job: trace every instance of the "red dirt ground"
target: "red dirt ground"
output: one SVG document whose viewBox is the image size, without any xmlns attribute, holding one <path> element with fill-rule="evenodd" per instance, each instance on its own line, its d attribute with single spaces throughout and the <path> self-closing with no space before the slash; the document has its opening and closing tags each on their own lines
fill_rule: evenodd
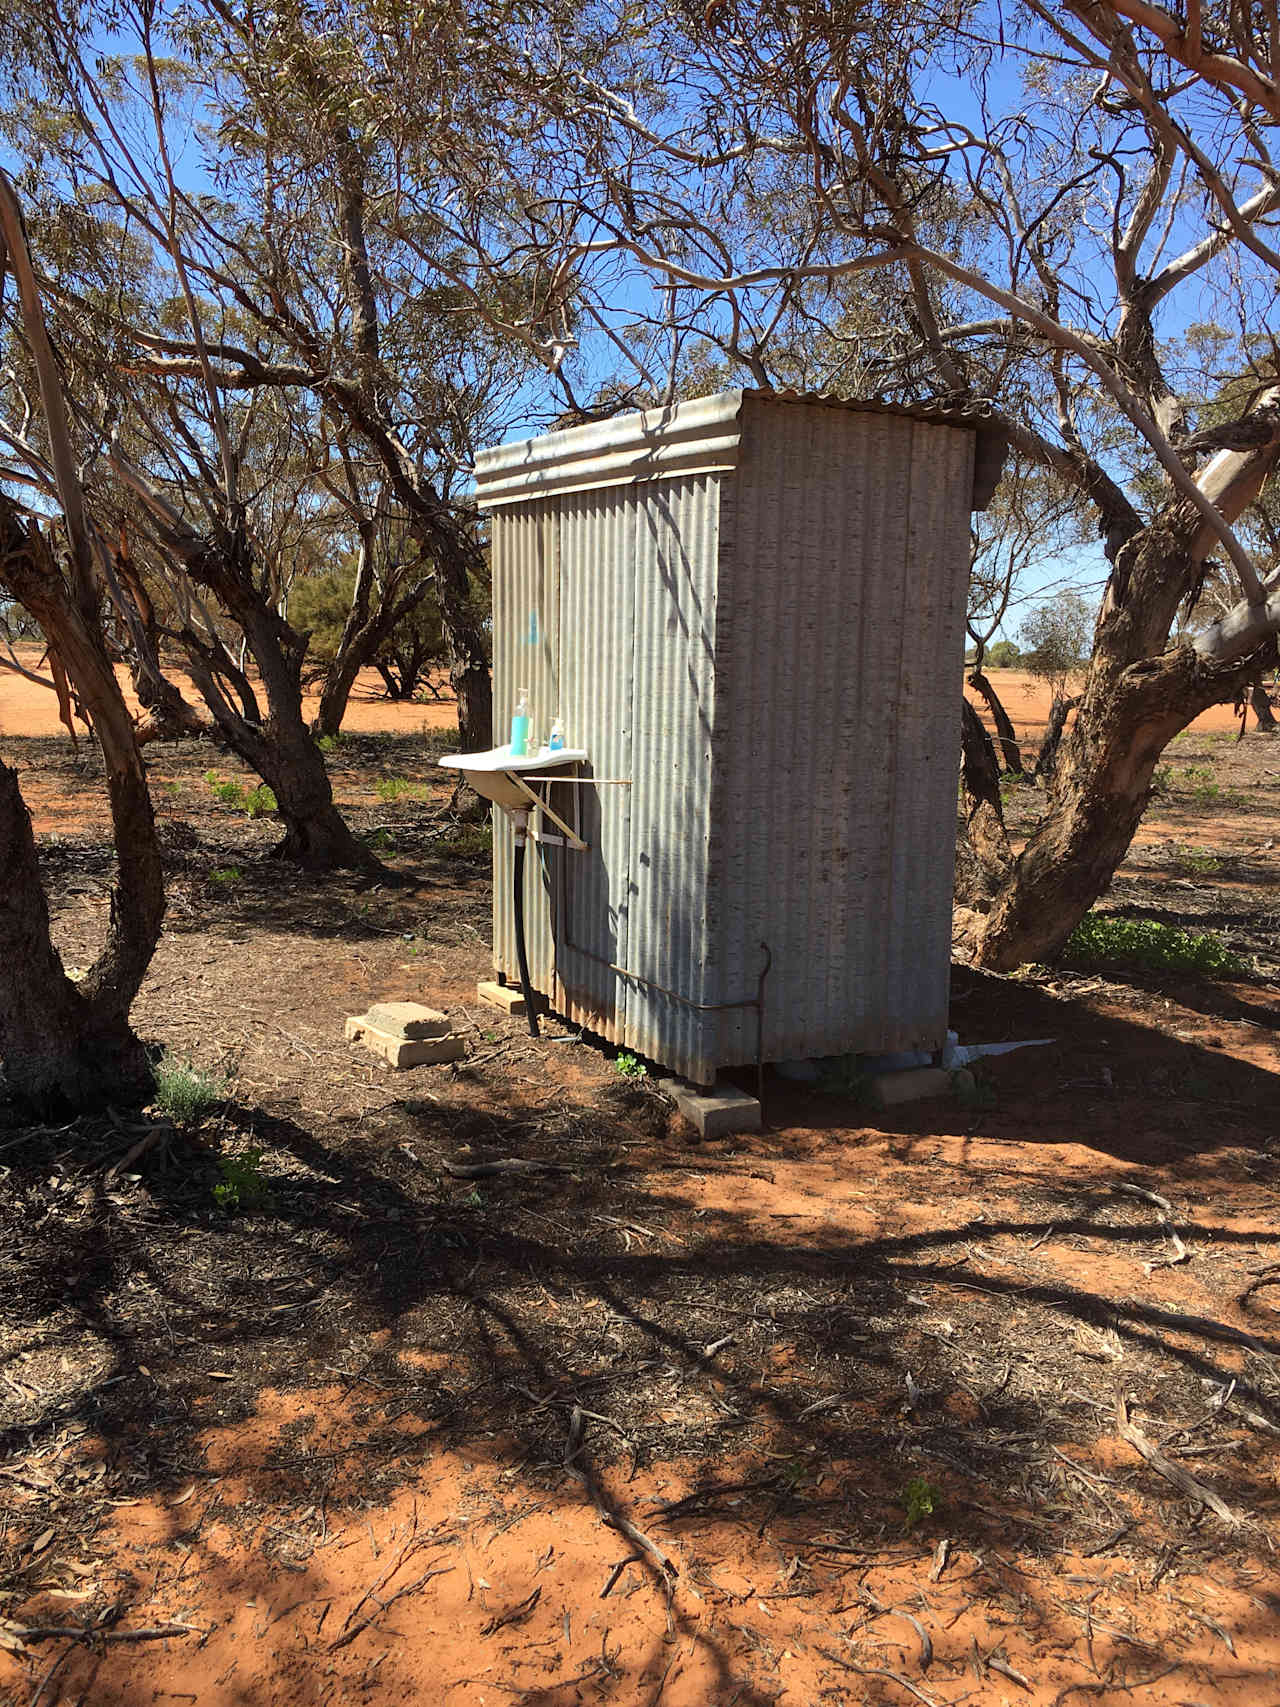
<svg viewBox="0 0 1280 1707">
<path fill-rule="evenodd" d="M 1221 983 L 1167 974 L 1053 970 L 1002 980 L 955 968 L 952 1019 L 967 1040 L 1054 1039 L 990 1064 L 974 1098 L 876 1112 L 841 1092 L 770 1081 L 763 1134 L 699 1146 L 650 1087 L 621 1079 L 605 1053 L 475 1007 L 474 981 L 488 970 L 484 849 L 461 855 L 425 750 L 360 740 L 335 756 L 335 789 L 360 830 L 389 829 L 419 881 L 411 891 L 308 882 L 259 859 L 279 830 L 218 807 L 200 781 L 210 750 L 150 750 L 162 824 L 193 831 L 170 863 L 170 919 L 134 1015 L 142 1034 L 231 1079 L 223 1109 L 120 1177 L 104 1173 L 145 1128 L 109 1118 L 0 1140 L 0 1589 L 0 1701 L 23 1707 L 321 1707 L 341 1702 L 540 1707 L 811 1707 L 815 1703 L 953 1707 L 1274 1707 L 1280 1698 L 1280 1363 L 1275 920 L 1280 917 L 1279 805 L 1270 743 L 1229 744 L 1230 709 L 1170 751 L 1170 780 L 1107 904 L 1222 934 L 1251 959 L 1249 975 Z M 47 743 L 15 741 L 13 683 L 0 678 L 0 745 L 36 809 L 63 956 L 87 964 L 108 904 L 99 785 Z M 466 1062 L 399 1076 L 341 1041 L 342 1020 L 381 996 L 446 1007 L 470 1041 Z M 257 1214 L 224 1215 L 209 1195 L 220 1162 L 259 1151 L 272 1198 Z M 470 1181 L 450 1167 L 513 1155 L 562 1171 Z M 378 801 L 378 776 L 420 777 L 428 800 Z M 1021 734 L 1038 705 L 998 673 Z M 906 1526 L 911 1483 L 936 1491 L 936 1509 Z M 1123 1431 L 1117 1403 L 1166 1467 L 1155 1469 Z M 674 1572 L 615 1526 L 636 1525 Z M 437 708 L 399 708 L 413 734 Z"/>
</svg>

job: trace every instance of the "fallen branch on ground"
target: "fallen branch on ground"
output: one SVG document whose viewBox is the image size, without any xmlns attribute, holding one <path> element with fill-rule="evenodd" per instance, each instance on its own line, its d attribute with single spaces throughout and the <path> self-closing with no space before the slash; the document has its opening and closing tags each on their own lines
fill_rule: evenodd
<svg viewBox="0 0 1280 1707">
<path fill-rule="evenodd" d="M 573 1171 L 564 1165 L 523 1158 L 502 1158 L 490 1161 L 471 1164 L 463 1164 L 446 1161 L 442 1164 L 445 1172 L 456 1178 L 472 1179 L 504 1174 L 524 1174 L 548 1172 L 567 1173 Z"/>
<path fill-rule="evenodd" d="M 0 1634 L 21 1644 L 49 1639 L 62 1638 L 92 1642 L 131 1642 L 162 1639 L 173 1636 L 206 1633 L 201 1626 L 177 1623 L 164 1626 L 126 1630 L 104 1630 L 89 1626 L 25 1626 L 0 1619 Z"/>
<path fill-rule="evenodd" d="M 1145 1272 L 1149 1275 L 1157 1268 L 1176 1266 L 1190 1260 L 1191 1254 L 1182 1243 L 1173 1222 L 1174 1211 L 1173 1206 L 1167 1199 L 1152 1191 L 1127 1182 L 1115 1185 L 1115 1191 L 1139 1198 L 1152 1204 L 1158 1210 L 1162 1229 L 1173 1245 L 1175 1253 L 1172 1257 L 1160 1258 L 1144 1264 Z"/>
<path fill-rule="evenodd" d="M 652 1561 L 668 1579 L 678 1576 L 679 1568 L 656 1543 L 635 1525 L 607 1505 L 590 1470 L 574 1462 L 581 1450 L 585 1423 L 584 1413 L 576 1404 L 572 1410 L 563 1466 L 585 1489 L 603 1522 L 620 1533 Z"/>
<path fill-rule="evenodd" d="M 174 1136 L 176 1130 L 170 1123 L 150 1127 L 139 1140 L 116 1162 L 107 1168 L 104 1173 L 104 1181 L 110 1182 L 149 1152 Z"/>
<path fill-rule="evenodd" d="M 1229 1508 L 1213 1490 L 1166 1457 L 1129 1421 L 1126 1403 L 1122 1395 L 1117 1395 L 1116 1402 L 1117 1433 L 1159 1474 L 1171 1482 L 1190 1498 L 1200 1502 L 1231 1527 L 1240 1527 L 1246 1520 Z"/>
<path fill-rule="evenodd" d="M 848 1660 L 828 1649 L 816 1646 L 816 1651 L 824 1657 L 849 1671 L 865 1676 L 881 1677 L 891 1680 L 907 1691 L 928 1707 L 941 1707 L 937 1701 L 918 1687 L 910 1680 L 901 1674 L 886 1668 L 864 1666 Z"/>
</svg>

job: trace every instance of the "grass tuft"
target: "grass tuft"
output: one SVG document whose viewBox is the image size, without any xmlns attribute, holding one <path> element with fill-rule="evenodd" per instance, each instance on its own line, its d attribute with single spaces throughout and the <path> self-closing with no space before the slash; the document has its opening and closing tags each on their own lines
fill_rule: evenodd
<svg viewBox="0 0 1280 1707">
<path fill-rule="evenodd" d="M 383 777 L 376 783 L 376 794 L 382 803 L 391 803 L 402 798 L 407 798 L 421 801 L 430 798 L 430 791 L 427 784 L 397 777 Z"/>
<path fill-rule="evenodd" d="M 223 1100 L 228 1081 L 197 1068 L 189 1061 L 179 1059 L 166 1052 L 154 1066 L 155 1105 L 178 1126 L 194 1126 Z"/>
</svg>

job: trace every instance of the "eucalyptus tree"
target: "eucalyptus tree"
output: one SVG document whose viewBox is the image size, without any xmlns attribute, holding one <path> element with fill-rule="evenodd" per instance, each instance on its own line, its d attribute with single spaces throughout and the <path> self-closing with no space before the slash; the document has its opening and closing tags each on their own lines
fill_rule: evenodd
<svg viewBox="0 0 1280 1707">
<path fill-rule="evenodd" d="M 982 400 L 1019 455 L 1047 469 L 1091 511 L 1108 569 L 1080 703 L 1041 819 L 976 928 L 976 959 L 997 969 L 1056 955 L 1128 850 L 1165 743 L 1206 706 L 1232 697 L 1277 652 L 1280 576 L 1260 567 L 1233 525 L 1255 500 L 1280 457 L 1280 390 L 1270 319 L 1280 280 L 1280 173 L 1270 151 L 1280 116 L 1280 67 L 1265 11 L 1207 1 L 1181 16 L 1147 0 L 1025 0 L 998 9 L 982 0 L 871 5 L 859 0 L 797 11 L 779 0 L 726 0 L 701 11 L 630 10 L 647 52 L 547 87 L 544 95 L 595 169 L 578 242 L 564 249 L 565 279 L 610 258 L 640 267 L 656 285 L 649 321 L 702 329 L 754 379 L 772 375 L 768 333 L 780 304 L 820 317 L 825 304 L 892 299 L 892 309 L 858 337 L 858 382 L 888 396 Z M 1241 342 L 1234 411 L 1206 421 L 1207 376 L 1172 367 L 1168 348 L 1189 323 L 1226 316 L 1256 335 Z M 1214 563 L 1234 586 L 1231 610 L 1173 633 Z M 758 222 L 749 214 L 764 195 L 790 209 L 787 220 Z"/>
<path fill-rule="evenodd" d="M 9 477 L 0 482 L 0 593 L 21 606 L 38 625 L 60 676 L 68 678 L 99 742 L 104 762 L 118 860 L 105 941 L 89 973 L 73 983 L 54 948 L 31 823 L 14 769 L 0 763 L 0 1105 L 98 1107 L 105 1101 L 139 1093 L 150 1082 L 145 1055 L 128 1022 L 131 1007 L 160 935 L 165 907 L 161 862 L 145 772 L 132 721 L 114 672 L 101 620 L 112 569 L 101 532 L 87 506 L 78 470 L 77 446 L 16 196 L 0 173 L 0 284 L 9 274 L 14 284 L 5 335 L 28 359 L 41 418 L 17 423 L 44 448 L 31 473 L 32 502 L 23 503 Z"/>
<path fill-rule="evenodd" d="M 540 357 L 513 306 L 538 288 L 537 242 L 502 236 L 505 198 L 490 169 L 501 156 L 500 93 L 479 74 L 491 41 L 445 5 L 425 28 L 414 10 L 388 5 L 240 9 L 215 0 L 129 0 L 84 8 L 76 25 L 60 9 L 38 17 L 34 88 L 9 114 L 11 136 L 31 136 L 51 199 L 145 247 L 166 282 L 148 315 L 97 298 L 97 342 L 133 381 L 143 375 L 182 398 L 182 384 L 199 387 L 203 451 L 234 510 L 235 470 L 219 440 L 234 400 L 275 392 L 308 398 L 326 443 L 356 447 L 406 524 L 417 580 L 430 579 L 442 617 L 464 741 L 487 743 L 491 716 L 486 634 L 471 593 L 486 564 L 466 488 L 477 442 L 502 433 L 508 412 Z M 387 587 L 392 605 L 409 589 Z"/>
</svg>

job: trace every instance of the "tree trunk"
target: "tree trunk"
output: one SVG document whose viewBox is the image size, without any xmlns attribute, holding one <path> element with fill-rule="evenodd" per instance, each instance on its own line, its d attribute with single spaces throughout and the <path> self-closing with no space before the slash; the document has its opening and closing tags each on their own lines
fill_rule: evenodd
<svg viewBox="0 0 1280 1707">
<path fill-rule="evenodd" d="M 268 709 L 265 720 L 250 719 L 231 705 L 215 677 L 216 656 L 193 632 L 185 635 L 193 676 L 230 748 L 271 787 L 286 832 L 272 856 L 292 860 L 310 870 L 351 869 L 387 875 L 380 861 L 352 832 L 334 804 L 324 757 L 306 723 L 302 709 L 301 674 L 305 643 L 277 614 L 252 596 L 237 600 L 240 608 L 234 611 L 257 667 Z"/>
<path fill-rule="evenodd" d="M 360 670 L 370 663 L 376 663 L 392 699 L 412 697 L 412 685 L 407 693 L 397 693 L 385 667 L 374 656 L 387 646 L 397 625 L 419 607 L 432 587 L 430 577 L 414 583 L 399 599 L 395 595 L 395 586 L 384 588 L 377 605 L 370 614 L 368 592 L 363 597 L 361 619 L 358 627 L 349 619 L 337 654 L 326 675 L 317 716 L 311 727 L 317 736 L 335 735 L 339 732 L 351 692 Z M 362 603 L 358 596 L 353 602 L 353 615 Z M 417 657 L 419 648 L 411 642 L 412 656 Z"/>
<path fill-rule="evenodd" d="M 1029 960 L 1050 961 L 1062 951 L 1073 929 L 1107 886 L 1127 852 L 1148 800 L 1153 770 L 1168 741 L 1208 706 L 1226 701 L 1276 659 L 1280 599 L 1269 582 L 1260 599 L 1246 597 L 1186 644 L 1169 649 L 1170 630 L 1179 606 L 1198 581 L 1206 555 L 1217 548 L 1217 537 L 1195 506 L 1180 499 L 1117 545 L 1095 636 L 1092 656 L 1074 724 L 1065 737 L 1045 816 L 1022 851 L 980 931 L 973 958 L 982 966 L 1006 972 Z M 1213 456 L 1196 480 L 1223 518 L 1232 523 L 1256 497 L 1280 456 L 1280 419 L 1274 414 L 1275 390 L 1266 391 L 1265 433 L 1246 448 Z"/>
<path fill-rule="evenodd" d="M 1262 683 L 1261 674 L 1257 674 L 1249 687 L 1250 706 L 1255 716 L 1257 730 L 1275 731 L 1280 725 L 1273 714 L 1269 698 Z"/>
<path fill-rule="evenodd" d="M 123 531 L 120 546 L 112 555 L 114 570 L 108 589 L 128 641 L 126 649 L 134 693 L 147 716 L 139 721 L 137 735 L 140 745 L 155 739 L 177 739 L 209 733 L 208 726 L 164 673 L 160 662 L 159 627 L 151 597 L 129 554 Z"/>
<path fill-rule="evenodd" d="M 1024 767 L 1020 748 L 1013 725 L 989 678 L 979 668 L 975 668 L 968 677 L 969 684 L 984 700 L 995 725 L 1005 771 L 1022 775 Z"/>
<path fill-rule="evenodd" d="M 351 694 L 360 671 L 367 660 L 353 648 L 345 657 L 340 654 L 324 677 L 317 713 L 312 725 L 312 732 L 318 738 L 336 737 L 340 732 Z"/>
<path fill-rule="evenodd" d="M 1000 798 L 1000 773 L 991 739 L 972 704 L 962 696 L 962 775 L 968 803 L 967 818 L 967 839 L 985 875 L 988 897 L 1007 877 L 1012 861 Z M 967 898 L 967 904 L 975 905 L 973 898 Z"/>
<path fill-rule="evenodd" d="M 0 774 L 0 1086 L 10 1101 L 97 1107 L 109 1097 L 136 1093 L 149 1082 L 145 1058 L 129 1027 L 128 1014 L 159 938 L 165 905 L 162 868 L 146 776 L 132 721 L 113 669 L 103 625 L 101 590 L 94 572 L 94 550 L 58 366 L 45 327 L 38 282 L 27 246 L 21 212 L 9 181 L 0 172 L 0 219 L 5 263 L 15 279 L 27 343 L 36 370 L 66 550 L 56 558 L 48 538 L 0 493 L 0 585 L 35 618 L 92 722 L 105 765 L 118 859 L 106 940 L 92 968 L 77 989 L 67 979 L 52 945 L 30 821 L 12 770 Z"/>
<path fill-rule="evenodd" d="M 488 653 L 483 629 L 472 602 L 468 566 L 461 548 L 434 552 L 437 567 L 435 583 L 444 634 L 448 648 L 451 684 L 457 697 L 459 734 L 464 751 L 485 751 L 493 744 L 493 719 L 492 688 Z"/>
<path fill-rule="evenodd" d="M 103 753 L 118 863 L 106 938 L 95 964 L 77 987 L 67 980 L 49 940 L 48 918 L 29 820 L 13 772 L 3 776 L 0 875 L 0 1078 L 9 1096 L 30 1103 L 99 1107 L 106 1099 L 132 1097 L 148 1082 L 144 1054 L 129 1028 L 128 1015 L 159 938 L 165 906 L 162 865 L 146 776 L 132 721 L 109 658 L 96 609 L 83 610 L 64 583 L 44 537 L 5 507 L 0 508 L 0 582 L 35 616 L 62 663 L 91 722 Z"/>
<path fill-rule="evenodd" d="M 50 937 L 48 909 L 41 880 L 29 814 L 21 795 L 16 772 L 0 763 L 0 966 L 20 970 L 20 976 L 0 976 L 0 1108 L 24 1116 L 68 1109 L 99 1109 L 107 1103 L 144 1097 L 151 1082 L 144 1051 L 117 1005 L 88 999 L 67 977 Z"/>
<path fill-rule="evenodd" d="M 1066 740 L 1050 809 L 1025 847 L 988 916 L 975 957 L 979 965 L 1006 972 L 1027 961 L 1051 961 L 1060 953 L 1077 923 L 1106 889 L 1127 851 L 1149 801 L 1152 773 L 1167 743 L 1203 709 L 1221 700 L 1223 693 L 1243 672 L 1215 671 L 1188 646 L 1119 670 L 1103 668 L 1092 671 L 1074 724 Z"/>
<path fill-rule="evenodd" d="M 1035 780 L 1051 783 L 1056 773 L 1059 749 L 1069 713 L 1080 704 L 1079 696 L 1069 698 L 1059 694 L 1053 699 L 1050 715 L 1037 757 L 1035 772 Z"/>
<path fill-rule="evenodd" d="M 313 733 L 320 738 L 337 737 L 359 671 L 372 649 L 369 616 L 370 595 L 373 578 L 374 522 L 367 518 L 359 525 L 360 545 L 352 599 L 337 652 L 325 675 L 317 715 L 313 723 Z"/>
</svg>

